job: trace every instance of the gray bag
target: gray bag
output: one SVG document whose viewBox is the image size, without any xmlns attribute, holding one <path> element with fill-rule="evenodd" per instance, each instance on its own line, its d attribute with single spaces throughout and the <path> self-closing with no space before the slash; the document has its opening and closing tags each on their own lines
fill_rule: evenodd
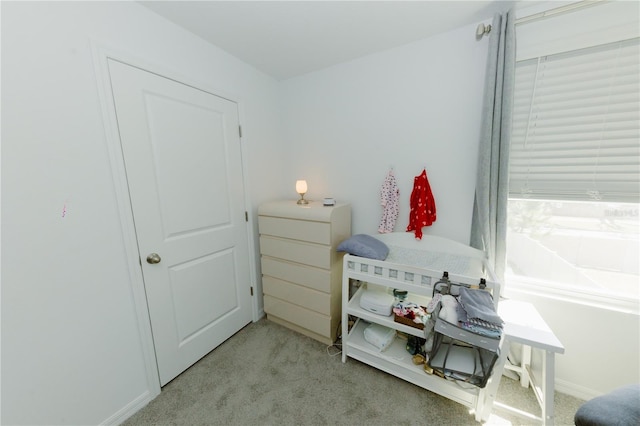
<svg viewBox="0 0 640 426">
<path fill-rule="evenodd" d="M 488 338 L 458 327 L 457 324 L 448 323 L 439 317 L 441 305 L 438 301 L 425 327 L 425 350 L 428 355 L 428 363 L 435 373 L 443 378 L 465 382 L 483 388 L 487 383 L 499 354 L 499 339 Z M 437 293 L 444 295 L 453 293 L 457 294 L 455 287 L 460 285 L 449 282 L 447 272 L 440 281 L 434 284 L 434 298 Z"/>
</svg>

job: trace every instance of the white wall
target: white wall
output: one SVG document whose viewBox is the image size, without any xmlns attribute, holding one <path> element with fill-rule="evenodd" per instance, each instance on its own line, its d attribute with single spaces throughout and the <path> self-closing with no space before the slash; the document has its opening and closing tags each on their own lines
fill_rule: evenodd
<svg viewBox="0 0 640 426">
<path fill-rule="evenodd" d="M 352 203 L 353 233 L 376 233 L 381 215 L 379 191 L 389 168 L 393 166 L 400 188 L 400 214 L 395 230 L 404 231 L 408 225 L 410 196 L 414 178 L 425 166 L 436 203 L 437 219 L 432 227 L 423 229 L 425 233 L 449 237 L 464 243 L 469 243 L 469 237 L 476 172 L 477 149 L 488 39 L 475 40 L 475 26 L 470 26 L 283 82 L 282 86 L 285 123 L 285 138 L 289 152 L 288 185 L 293 198 L 295 178 L 306 178 L 309 185 L 308 199 L 332 196 L 339 200 Z"/>
<path fill-rule="evenodd" d="M 141 291 L 132 281 L 125 249 L 91 49 L 91 41 L 120 51 L 213 89 L 235 96 L 240 102 L 252 214 L 261 200 L 273 196 L 272 189 L 281 186 L 282 158 L 279 135 L 278 86 L 274 80 L 132 2 L 74 2 L 62 3 L 2 2 L 2 424 L 95 424 L 120 421 L 157 392 L 157 384 L 150 383 L 145 369 L 144 336 L 140 336 L 133 296 Z"/>
</svg>

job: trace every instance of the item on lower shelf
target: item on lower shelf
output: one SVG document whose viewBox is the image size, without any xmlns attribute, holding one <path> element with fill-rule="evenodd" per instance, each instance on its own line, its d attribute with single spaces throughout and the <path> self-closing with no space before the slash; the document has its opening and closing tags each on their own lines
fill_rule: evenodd
<svg viewBox="0 0 640 426">
<path fill-rule="evenodd" d="M 412 358 L 412 362 L 416 365 L 424 364 L 426 362 L 426 358 L 424 355 L 420 354 L 414 354 Z"/>
<path fill-rule="evenodd" d="M 436 374 L 446 378 L 468 383 L 481 388 L 485 387 L 499 354 L 499 351 L 492 351 L 479 347 L 467 344 L 458 340 L 436 333 L 436 337 L 434 347 L 429 360 L 429 364 Z"/>
<path fill-rule="evenodd" d="M 413 364 L 418 365 L 423 365 L 423 370 L 428 374 L 434 374 L 434 370 L 429 366 L 428 360 L 426 356 L 422 354 L 417 354 L 413 355 L 412 360 Z"/>
<path fill-rule="evenodd" d="M 413 319 L 408 318 L 394 314 L 394 321 L 411 327 L 416 328 L 421 330 L 424 329 L 424 324 L 420 323 L 416 323 Z"/>
<path fill-rule="evenodd" d="M 412 355 L 420 354 L 422 355 L 426 355 L 424 348 L 425 339 L 415 336 L 409 335 L 407 341 L 406 346 L 406 350 Z"/>
<path fill-rule="evenodd" d="M 395 330 L 378 324 L 370 324 L 364 331 L 364 339 L 369 343 L 373 345 L 381 351 L 384 351 L 393 341 L 395 337 Z"/>
</svg>

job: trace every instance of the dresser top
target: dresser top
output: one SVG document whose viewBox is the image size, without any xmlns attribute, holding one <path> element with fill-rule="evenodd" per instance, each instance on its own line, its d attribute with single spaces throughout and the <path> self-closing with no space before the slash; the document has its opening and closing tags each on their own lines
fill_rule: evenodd
<svg viewBox="0 0 640 426">
<path fill-rule="evenodd" d="M 342 203 L 338 203 L 334 206 L 324 206 L 322 201 L 309 201 L 309 204 L 303 205 L 298 205 L 296 200 L 279 201 L 267 202 L 260 205 L 258 209 L 258 214 L 264 216 L 268 216 L 297 219 L 320 221 L 329 222 L 334 214 L 340 211 L 350 211 L 350 204 Z"/>
</svg>

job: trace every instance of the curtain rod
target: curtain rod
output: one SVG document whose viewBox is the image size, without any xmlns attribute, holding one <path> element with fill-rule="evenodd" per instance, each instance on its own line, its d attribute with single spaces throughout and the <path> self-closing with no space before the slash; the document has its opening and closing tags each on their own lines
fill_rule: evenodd
<svg viewBox="0 0 640 426">
<path fill-rule="evenodd" d="M 516 25 L 526 23 L 537 20 L 573 11 L 579 9 L 592 6 L 603 3 L 609 3 L 611 0 L 584 0 L 541 12 L 533 14 L 516 19 L 515 23 Z"/>
<path fill-rule="evenodd" d="M 569 4 L 555 8 L 525 16 L 522 17 L 515 20 L 515 25 L 523 24 L 557 15 L 559 15 L 580 9 L 604 3 L 610 3 L 612 0 L 585 0 Z M 480 39 L 484 36 L 489 34 L 492 28 L 490 24 L 487 25 L 480 23 L 477 28 L 476 33 L 476 39 Z"/>
</svg>

